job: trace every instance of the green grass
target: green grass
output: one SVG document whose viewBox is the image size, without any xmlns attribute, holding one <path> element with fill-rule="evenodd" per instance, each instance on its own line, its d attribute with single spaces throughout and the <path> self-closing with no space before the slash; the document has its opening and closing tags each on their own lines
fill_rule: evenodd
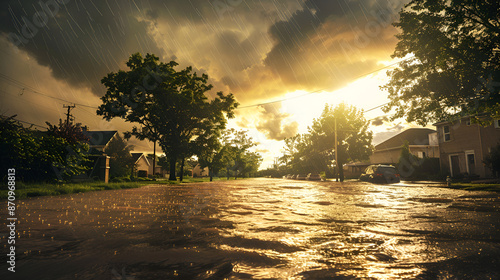
<svg viewBox="0 0 500 280">
<path fill-rule="evenodd" d="M 75 193 L 80 193 L 92 191 L 111 190 L 136 188 L 147 185 L 176 185 L 190 183 L 194 183 L 209 182 L 209 178 L 185 178 L 182 182 L 178 181 L 160 180 L 155 181 L 144 179 L 133 182 L 112 182 L 108 183 L 100 182 L 65 183 L 56 184 L 44 183 L 29 183 L 17 182 L 15 191 L 16 199 L 20 199 L 29 197 L 46 196 L 59 195 Z M 6 199 L 8 195 L 7 185 L 2 185 L 0 192 L 0 199 Z M 225 180 L 227 178 L 213 178 L 214 181 Z"/>
<path fill-rule="evenodd" d="M 110 183 L 106 184 L 102 182 L 70 183 L 57 184 L 41 183 L 27 183 L 17 182 L 15 191 L 16 199 L 20 199 L 30 197 L 45 196 L 87 192 L 92 191 L 135 188 L 145 185 L 144 184 L 136 182 Z M 0 189 L 0 199 L 4 199 L 8 197 L 8 191 L 5 185 Z"/>
<path fill-rule="evenodd" d="M 454 183 L 449 187 L 445 185 L 446 188 L 457 189 L 461 190 L 474 191 L 483 191 L 496 192 L 500 192 L 500 184 L 486 184 L 466 183 Z"/>
<path fill-rule="evenodd" d="M 489 191 L 500 192 L 500 184 L 486 184 L 468 183 L 457 183 L 452 185 L 450 188 L 457 189 L 459 189 L 475 191 Z"/>
</svg>

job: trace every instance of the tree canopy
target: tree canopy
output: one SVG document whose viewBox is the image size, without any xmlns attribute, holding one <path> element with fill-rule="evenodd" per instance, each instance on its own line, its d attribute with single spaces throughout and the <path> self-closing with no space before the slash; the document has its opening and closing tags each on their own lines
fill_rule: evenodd
<svg viewBox="0 0 500 280">
<path fill-rule="evenodd" d="M 0 116 L 0 165 L 2 169 L 12 168 L 16 168 L 16 176 L 25 181 L 43 181 L 66 180 L 70 179 L 74 175 L 78 175 L 83 173 L 90 168 L 85 164 L 88 162 L 86 153 L 88 149 L 88 145 L 73 140 L 81 136 L 78 132 L 81 132 L 80 125 L 63 125 L 58 127 L 49 125 L 49 131 L 46 132 L 38 131 L 23 127 L 19 122 L 15 120 L 15 116 L 8 117 Z M 67 132 L 77 132 L 76 135 Z"/>
<path fill-rule="evenodd" d="M 500 116 L 500 3 L 496 0 L 411 0 L 400 13 L 400 20 L 393 24 L 402 31 L 396 36 L 399 40 L 392 58 L 405 58 L 394 71 L 389 72 L 390 81 L 381 88 L 388 90 L 390 103 L 383 109 L 387 112 L 395 110 L 393 118 L 405 117 L 408 122 L 416 122 L 422 125 L 449 118 L 454 115 L 474 115 L 487 113 L 491 120 Z"/>
<path fill-rule="evenodd" d="M 226 174 L 229 178 L 229 170 L 233 170 L 236 178 L 237 178 L 238 174 L 245 175 L 245 174 L 256 173 L 263 158 L 257 153 L 249 151 L 249 149 L 257 144 L 250 138 L 245 131 L 238 131 L 234 129 L 227 129 L 220 133 L 218 132 L 207 138 L 198 137 L 204 142 L 198 145 L 199 148 L 197 154 L 199 163 L 201 168 L 208 167 L 209 169 L 210 180 L 212 181 L 212 177 L 218 173 L 221 169 L 226 168 Z"/>
<path fill-rule="evenodd" d="M 335 107 L 326 105 L 320 117 L 314 120 L 307 134 L 299 134 L 293 137 L 285 139 L 285 150 L 287 163 L 291 166 L 292 172 L 304 173 L 325 171 L 326 172 L 332 174 L 333 165 L 337 166 L 341 181 L 343 180 L 343 173 L 342 166 L 349 161 L 362 160 L 368 159 L 372 151 L 372 134 L 368 129 L 369 122 L 365 120 L 362 111 L 358 110 L 355 107 L 342 103 Z M 335 151 L 335 131 L 337 134 L 337 151 Z M 337 158 L 338 162 L 334 164 L 335 153 L 337 153 Z"/>
<path fill-rule="evenodd" d="M 134 160 L 130 152 L 133 150 L 133 146 L 127 144 L 127 143 L 119 134 L 114 138 L 113 138 L 105 149 L 105 153 L 110 157 L 109 164 L 110 170 L 109 174 L 111 178 L 130 176 L 134 169 Z"/>
<path fill-rule="evenodd" d="M 221 92 L 217 92 L 215 98 L 210 99 L 204 94 L 214 87 L 207 83 L 208 77 L 205 73 L 200 76 L 189 67 L 177 72 L 174 67 L 178 65 L 174 60 L 167 63 L 160 62 L 158 57 L 152 54 L 148 54 L 143 58 L 141 54 L 137 53 L 131 56 L 126 64 L 130 70 L 126 71 L 121 70 L 115 73 L 110 73 L 100 81 L 107 87 L 107 92 L 101 99 L 103 103 L 97 110 L 97 114 L 108 120 L 117 117 L 138 125 L 126 134 L 126 137 L 134 136 L 140 139 L 157 140 L 170 162 L 170 180 L 176 180 L 175 169 L 177 159 L 188 157 L 193 153 L 191 147 L 198 137 L 224 128 L 227 122 L 226 117 L 230 118 L 234 117 L 233 110 L 238 106 L 232 94 L 225 95 Z"/>
</svg>

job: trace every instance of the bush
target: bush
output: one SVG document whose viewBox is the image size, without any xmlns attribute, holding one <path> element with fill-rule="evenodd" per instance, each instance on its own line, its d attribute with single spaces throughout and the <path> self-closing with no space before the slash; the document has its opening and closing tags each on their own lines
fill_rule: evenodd
<svg viewBox="0 0 500 280">
<path fill-rule="evenodd" d="M 492 146 L 490 153 L 486 156 L 484 160 L 484 164 L 490 169 L 493 175 L 493 176 L 497 178 L 500 177 L 500 143 L 493 147 Z"/>
</svg>

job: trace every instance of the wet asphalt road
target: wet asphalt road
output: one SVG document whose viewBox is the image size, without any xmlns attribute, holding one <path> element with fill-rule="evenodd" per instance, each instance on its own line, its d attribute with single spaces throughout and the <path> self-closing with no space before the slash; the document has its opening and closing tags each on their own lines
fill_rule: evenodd
<svg viewBox="0 0 500 280">
<path fill-rule="evenodd" d="M 281 279 L 500 279 L 500 195 L 496 193 L 463 191 L 418 185 L 377 185 L 361 182 L 314 182 L 273 179 L 251 179 L 175 186 L 149 186 L 136 189 L 107 191 L 19 200 L 16 273 L 8 272 L 3 260 L 0 279 Z M 5 218 L 2 218 L 2 255 L 5 259 L 7 240 Z"/>
</svg>

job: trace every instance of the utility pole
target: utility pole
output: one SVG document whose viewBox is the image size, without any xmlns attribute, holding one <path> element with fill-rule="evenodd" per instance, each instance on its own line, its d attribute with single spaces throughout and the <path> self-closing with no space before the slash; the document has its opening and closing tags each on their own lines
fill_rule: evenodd
<svg viewBox="0 0 500 280">
<path fill-rule="evenodd" d="M 334 118 L 334 126 L 335 142 L 335 146 L 334 144 L 335 150 L 335 154 L 336 172 L 336 180 L 338 183 L 339 177 L 339 172 L 338 155 L 338 149 L 337 145 L 338 141 L 337 136 L 337 118 Z"/>
<path fill-rule="evenodd" d="M 77 106 L 75 105 L 63 105 L 63 108 L 67 108 L 67 112 L 66 115 L 67 117 L 66 122 L 68 126 L 69 124 L 70 118 L 72 117 L 70 113 L 71 109 L 75 108 Z"/>
<path fill-rule="evenodd" d="M 154 141 L 153 159 L 153 177 L 156 181 L 155 177 L 156 179 L 155 175 L 156 161 L 156 138 Z"/>
</svg>

